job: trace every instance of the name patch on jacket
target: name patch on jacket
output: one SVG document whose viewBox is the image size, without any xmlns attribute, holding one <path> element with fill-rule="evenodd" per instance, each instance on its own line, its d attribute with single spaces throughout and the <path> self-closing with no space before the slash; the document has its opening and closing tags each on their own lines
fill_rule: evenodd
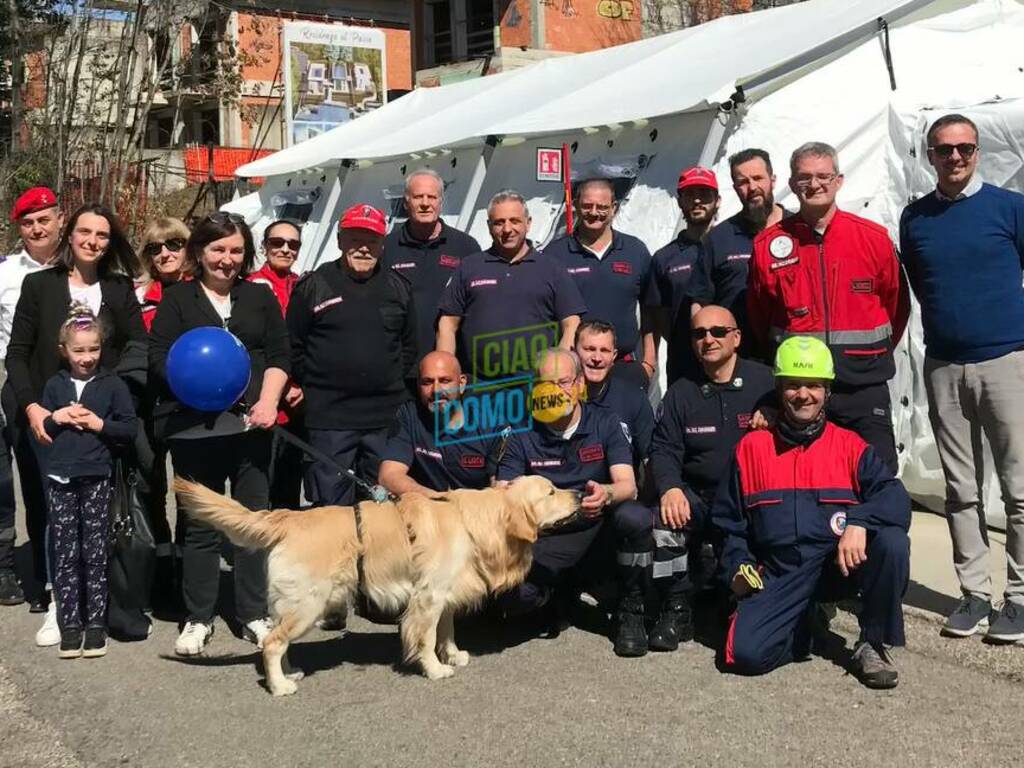
<svg viewBox="0 0 1024 768">
<path fill-rule="evenodd" d="M 456 268 L 460 265 L 460 261 L 457 257 L 445 254 L 442 254 L 439 258 L 438 262 L 440 266 L 451 268 Z"/>
<path fill-rule="evenodd" d="M 672 274 L 683 271 L 689 271 L 692 269 L 692 265 L 686 264 L 688 265 L 682 265 L 671 267 L 668 271 L 669 274 Z"/>
<path fill-rule="evenodd" d="M 578 454 L 581 462 L 588 463 L 604 460 L 605 456 L 603 445 L 597 444 L 595 445 L 581 447 L 578 451 Z"/>
<path fill-rule="evenodd" d="M 717 427 L 713 425 L 709 425 L 707 426 L 691 426 L 685 428 L 685 434 L 713 434 L 717 432 Z"/>
<path fill-rule="evenodd" d="M 866 278 L 864 279 L 856 279 L 852 280 L 851 286 L 853 293 L 858 293 L 869 294 L 873 292 L 873 279 Z"/>
<path fill-rule="evenodd" d="M 416 454 L 424 455 L 436 460 L 441 461 L 443 457 L 440 452 L 431 450 L 420 446 L 415 446 L 414 450 Z"/>
<path fill-rule="evenodd" d="M 751 254 L 743 253 L 738 253 L 736 254 L 732 254 L 727 256 L 725 260 L 728 262 L 740 260 L 744 260 L 745 261 L 751 259 Z"/>
<path fill-rule="evenodd" d="M 558 459 L 530 459 L 528 463 L 531 468 L 558 467 L 562 465 L 562 460 Z"/>
<path fill-rule="evenodd" d="M 319 303 L 313 307 L 313 313 L 318 314 L 332 306 L 342 303 L 344 299 L 340 296 L 337 296 Z"/>
<path fill-rule="evenodd" d="M 575 268 L 567 268 L 567 273 L 571 275 L 575 274 L 584 273 L 590 273 L 590 267 L 577 267 Z"/>
<path fill-rule="evenodd" d="M 392 269 L 397 270 L 413 268 L 417 266 L 416 262 L 405 262 L 392 265 Z"/>
<path fill-rule="evenodd" d="M 769 268 L 772 271 L 799 263 L 799 257 L 794 257 L 783 260 L 771 263 Z"/>
<path fill-rule="evenodd" d="M 470 282 L 470 288 L 474 288 L 484 286 L 490 286 L 497 285 L 498 281 L 495 279 L 478 279 Z"/>
<path fill-rule="evenodd" d="M 627 275 L 631 275 L 633 271 L 632 266 L 629 262 L 616 261 L 618 262 L 612 262 L 612 271 L 615 273 Z"/>
<path fill-rule="evenodd" d="M 485 467 L 485 457 L 478 455 L 464 455 L 460 457 L 460 466 L 465 469 L 477 469 Z"/>
</svg>

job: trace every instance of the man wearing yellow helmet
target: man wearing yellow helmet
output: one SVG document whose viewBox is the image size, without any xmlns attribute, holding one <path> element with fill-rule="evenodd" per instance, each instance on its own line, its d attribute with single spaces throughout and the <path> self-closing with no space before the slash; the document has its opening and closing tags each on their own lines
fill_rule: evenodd
<svg viewBox="0 0 1024 768">
<path fill-rule="evenodd" d="M 832 601 L 859 594 L 863 605 L 859 616 L 860 632 L 849 670 L 870 688 L 895 688 L 899 675 L 886 647 L 905 644 L 901 602 L 909 579 L 909 548 L 910 500 L 906 491 L 879 456 L 861 437 L 828 421 L 824 412 L 835 373 L 830 349 L 817 338 L 795 336 L 780 344 L 775 358 L 775 375 L 782 407 L 774 428 L 749 433 L 738 443 L 731 470 L 731 480 L 720 488 L 712 509 L 713 522 L 724 534 L 722 569 L 739 604 L 731 619 L 724 653 L 726 669 L 743 674 L 762 674 L 810 653 L 811 618 L 817 601 Z"/>
</svg>

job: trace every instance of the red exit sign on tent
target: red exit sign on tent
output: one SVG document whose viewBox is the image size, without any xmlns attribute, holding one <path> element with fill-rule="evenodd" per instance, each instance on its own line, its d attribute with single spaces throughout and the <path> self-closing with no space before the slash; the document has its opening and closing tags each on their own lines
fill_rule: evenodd
<svg viewBox="0 0 1024 768">
<path fill-rule="evenodd" d="M 562 182 L 562 150 L 553 148 L 537 148 L 536 163 L 536 175 L 537 181 L 547 181 Z"/>
</svg>

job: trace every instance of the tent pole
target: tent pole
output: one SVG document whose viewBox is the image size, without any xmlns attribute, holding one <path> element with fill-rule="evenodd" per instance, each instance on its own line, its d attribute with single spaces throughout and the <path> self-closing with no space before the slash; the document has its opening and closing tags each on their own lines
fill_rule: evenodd
<svg viewBox="0 0 1024 768">
<path fill-rule="evenodd" d="M 338 217 L 341 200 L 341 191 L 347 176 L 352 166 L 352 160 L 344 159 L 341 163 L 336 177 L 333 182 L 326 198 L 319 225 L 313 235 L 307 255 L 307 261 L 303 266 L 305 271 L 314 269 L 321 261 L 325 244 L 334 230 L 334 224 Z"/>
<path fill-rule="evenodd" d="M 473 172 L 467 192 L 457 220 L 456 228 L 463 232 L 468 232 L 476 209 L 478 199 L 485 180 L 491 159 L 498 142 L 497 136 L 488 135 L 485 140 L 484 145 Z"/>
</svg>

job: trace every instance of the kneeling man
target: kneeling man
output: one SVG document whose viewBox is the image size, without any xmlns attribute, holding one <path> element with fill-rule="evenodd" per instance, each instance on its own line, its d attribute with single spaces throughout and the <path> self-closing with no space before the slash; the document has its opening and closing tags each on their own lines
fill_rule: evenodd
<svg viewBox="0 0 1024 768">
<path fill-rule="evenodd" d="M 860 635 L 854 651 L 850 670 L 866 687 L 891 688 L 898 684 L 898 672 L 886 647 L 905 644 L 901 601 L 909 581 L 909 549 L 910 499 L 905 489 L 871 447 L 855 433 L 827 422 L 824 411 L 834 376 L 833 358 L 824 343 L 816 338 L 796 336 L 783 341 L 777 352 L 774 371 L 782 407 L 774 429 L 747 433 L 737 446 L 729 480 L 720 488 L 712 510 L 713 523 L 725 534 L 722 569 L 740 603 L 731 619 L 724 655 L 727 669 L 744 674 L 761 674 L 808 655 L 810 644 L 810 619 L 816 601 L 833 601 L 860 593 L 863 606 L 859 617 Z"/>
</svg>

